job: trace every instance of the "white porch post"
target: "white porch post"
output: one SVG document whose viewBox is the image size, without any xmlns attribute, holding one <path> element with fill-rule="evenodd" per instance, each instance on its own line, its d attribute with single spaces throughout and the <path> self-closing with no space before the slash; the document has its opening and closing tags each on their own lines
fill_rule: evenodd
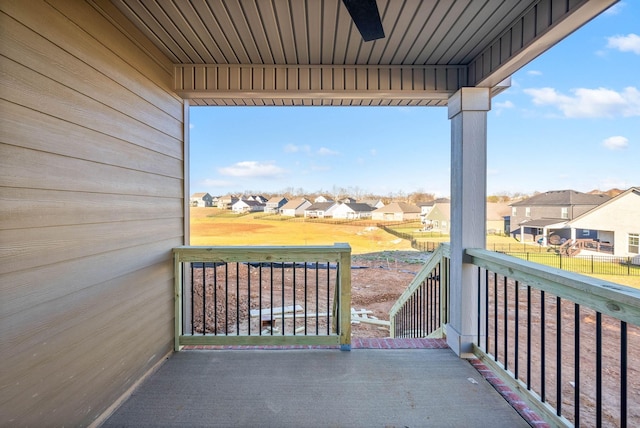
<svg viewBox="0 0 640 428">
<path fill-rule="evenodd" d="M 450 318 L 446 330 L 448 346 L 461 357 L 470 356 L 474 338 L 477 334 L 477 275 L 475 266 L 464 262 L 463 253 L 466 248 L 486 248 L 486 166 L 487 112 L 490 108 L 490 88 L 461 88 L 448 100 L 448 114 L 451 124 L 451 247 L 450 274 Z"/>
</svg>

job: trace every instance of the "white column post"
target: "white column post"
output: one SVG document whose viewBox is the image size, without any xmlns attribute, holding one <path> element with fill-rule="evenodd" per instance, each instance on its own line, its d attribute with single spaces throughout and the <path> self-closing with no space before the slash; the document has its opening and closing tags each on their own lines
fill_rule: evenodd
<svg viewBox="0 0 640 428">
<path fill-rule="evenodd" d="M 448 346 L 461 357 L 471 356 L 473 339 L 477 334 L 478 321 L 477 298 L 477 274 L 475 266 L 464 261 L 464 250 L 468 248 L 486 248 L 486 168 L 487 112 L 490 108 L 490 88 L 461 88 L 448 101 L 448 116 L 451 121 L 451 238 L 450 282 L 450 318 L 446 330 Z"/>
</svg>

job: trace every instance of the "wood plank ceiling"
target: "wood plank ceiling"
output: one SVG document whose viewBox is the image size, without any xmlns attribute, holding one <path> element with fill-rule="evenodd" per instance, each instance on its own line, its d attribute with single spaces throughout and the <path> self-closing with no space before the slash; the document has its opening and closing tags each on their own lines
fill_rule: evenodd
<svg viewBox="0 0 640 428">
<path fill-rule="evenodd" d="M 549 0 L 377 0 L 386 38 L 368 42 L 363 41 L 341 0 L 111 0 L 129 19 L 176 64 L 176 91 L 199 105 L 309 104 L 358 105 L 446 105 L 447 98 L 461 86 L 482 84 L 495 87 L 496 79 L 488 78 L 540 36 L 579 9 L 584 0 L 553 1 Z M 602 0 L 598 11 L 614 1 Z"/>
</svg>

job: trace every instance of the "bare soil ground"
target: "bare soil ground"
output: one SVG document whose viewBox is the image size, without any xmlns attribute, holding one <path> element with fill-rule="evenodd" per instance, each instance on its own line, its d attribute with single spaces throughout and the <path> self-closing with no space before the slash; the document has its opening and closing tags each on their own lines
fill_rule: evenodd
<svg viewBox="0 0 640 428">
<path fill-rule="evenodd" d="M 429 254 L 407 251 L 385 251 L 380 252 L 352 256 L 352 307 L 356 309 L 365 309 L 373 311 L 373 316 L 383 320 L 389 320 L 389 311 L 410 283 L 421 268 Z M 389 337 L 389 329 L 382 327 L 365 323 L 352 324 L 352 337 Z"/>
</svg>

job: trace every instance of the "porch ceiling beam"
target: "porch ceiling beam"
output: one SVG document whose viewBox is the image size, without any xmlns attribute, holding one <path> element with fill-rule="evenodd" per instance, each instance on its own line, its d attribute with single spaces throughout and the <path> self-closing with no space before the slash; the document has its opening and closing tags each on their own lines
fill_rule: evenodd
<svg viewBox="0 0 640 428">
<path fill-rule="evenodd" d="M 468 86 L 485 87 L 492 88 L 540 55 L 583 25 L 617 2 L 619 0 L 574 0 L 563 2 L 551 0 L 540 0 L 528 10 L 498 37 L 491 42 L 485 50 L 474 58 L 469 64 Z"/>
<path fill-rule="evenodd" d="M 461 87 L 466 85 L 467 67 L 457 66 L 366 66 L 252 65 L 243 65 L 179 64 L 174 66 L 174 88 L 177 94 L 188 99 L 205 99 L 209 98 L 224 99 L 240 98 L 261 99 L 339 99 L 436 100 L 444 102 Z"/>
</svg>

